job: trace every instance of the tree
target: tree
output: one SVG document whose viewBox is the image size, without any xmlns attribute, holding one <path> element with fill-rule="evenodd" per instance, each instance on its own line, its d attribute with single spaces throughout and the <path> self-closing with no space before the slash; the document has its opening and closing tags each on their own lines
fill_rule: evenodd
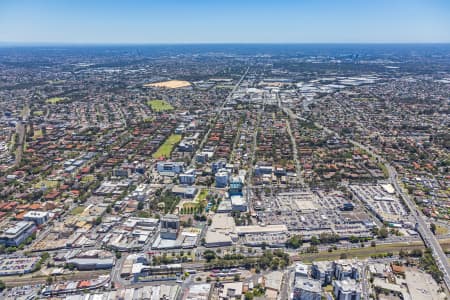
<svg viewBox="0 0 450 300">
<path fill-rule="evenodd" d="M 388 237 L 388 233 L 389 233 L 387 228 L 385 227 L 383 227 L 379 230 L 378 235 L 379 237 L 383 239 Z"/>
<path fill-rule="evenodd" d="M 352 234 L 349 238 L 349 241 L 352 243 L 357 243 L 359 242 L 359 238 L 353 235 Z"/>
<path fill-rule="evenodd" d="M 306 253 L 318 253 L 319 251 L 318 252 L 318 247 L 316 245 L 312 245 L 306 249 Z"/>
<path fill-rule="evenodd" d="M 98 216 L 95 220 L 95 225 L 100 225 L 102 221 L 102 217 L 100 216 Z"/>
<path fill-rule="evenodd" d="M 137 206 L 137 210 L 142 210 L 144 207 L 144 203 L 141 201 L 140 201 Z"/>
<path fill-rule="evenodd" d="M 315 245 L 314 246 L 319 244 L 320 242 L 320 241 L 316 236 L 312 236 L 311 239 L 311 245 Z"/>
<path fill-rule="evenodd" d="M 410 254 L 410 256 L 415 257 L 422 257 L 423 255 L 423 251 L 420 249 L 413 249 Z"/>
<path fill-rule="evenodd" d="M 436 235 L 436 231 L 437 227 L 435 223 L 431 223 L 430 225 L 430 229 L 434 235 Z"/>
<path fill-rule="evenodd" d="M 4 282 L 1 280 L 0 281 L 0 291 L 3 291 L 5 288 L 6 287 Z"/>
<path fill-rule="evenodd" d="M 302 240 L 301 236 L 298 235 L 294 235 L 286 241 L 286 246 L 289 248 L 298 249 L 302 244 Z"/>
<path fill-rule="evenodd" d="M 334 243 L 338 241 L 340 236 L 334 233 L 321 233 L 319 236 L 320 243 Z"/>
<path fill-rule="evenodd" d="M 209 262 L 217 257 L 216 256 L 216 255 L 214 251 L 210 250 L 207 250 L 203 252 L 203 256 L 207 261 L 208 262 Z"/>
</svg>

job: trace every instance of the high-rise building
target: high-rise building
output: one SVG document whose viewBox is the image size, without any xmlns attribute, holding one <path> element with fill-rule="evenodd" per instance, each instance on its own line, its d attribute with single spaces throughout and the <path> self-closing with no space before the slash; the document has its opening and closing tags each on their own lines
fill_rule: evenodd
<svg viewBox="0 0 450 300">
<path fill-rule="evenodd" d="M 170 239 L 174 240 L 177 239 L 178 234 L 180 227 L 180 221 L 178 216 L 169 214 L 162 217 L 160 223 L 160 237 L 163 239 Z"/>
</svg>

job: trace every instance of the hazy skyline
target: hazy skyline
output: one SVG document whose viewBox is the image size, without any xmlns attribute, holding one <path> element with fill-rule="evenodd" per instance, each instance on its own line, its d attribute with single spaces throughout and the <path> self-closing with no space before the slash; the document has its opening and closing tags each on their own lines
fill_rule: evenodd
<svg viewBox="0 0 450 300">
<path fill-rule="evenodd" d="M 186 1 L 109 1 L 23 0 L 5 0 L 0 2 L 0 42 L 25 43 L 260 43 L 440 43 L 450 43 L 450 1 L 440 0 L 390 0 L 368 1 L 362 0 L 266 1 L 262 0 L 236 1 L 204 1 L 200 0 Z"/>
</svg>

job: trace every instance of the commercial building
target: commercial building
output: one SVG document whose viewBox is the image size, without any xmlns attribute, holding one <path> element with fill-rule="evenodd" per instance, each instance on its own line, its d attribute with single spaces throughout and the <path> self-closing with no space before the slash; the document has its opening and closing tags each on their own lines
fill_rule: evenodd
<svg viewBox="0 0 450 300">
<path fill-rule="evenodd" d="M 0 244 L 7 246 L 18 246 L 26 239 L 36 230 L 36 226 L 34 222 L 28 221 L 22 221 L 15 223 L 11 224 L 6 230 L 5 229 L 1 235 L 0 233 Z"/>
<path fill-rule="evenodd" d="M 132 267 L 133 282 L 145 281 L 146 277 L 166 275 L 164 276 L 174 276 L 178 273 L 184 272 L 181 264 L 175 264 L 161 265 L 155 266 L 145 265 L 141 263 L 135 263 Z"/>
<path fill-rule="evenodd" d="M 88 270 L 107 269 L 111 269 L 114 264 L 114 261 L 113 257 L 101 258 L 87 258 L 79 257 L 81 258 L 76 258 L 68 260 L 67 262 L 68 264 L 72 264 L 74 266 L 79 270 Z"/>
<path fill-rule="evenodd" d="M 216 161 L 211 164 L 212 173 L 215 174 L 220 170 L 225 168 L 226 164 L 226 160 L 222 159 L 217 161 Z M 226 171 L 225 169 L 224 171 Z"/>
<path fill-rule="evenodd" d="M 273 271 L 275 272 L 270 272 L 264 275 L 263 278 L 264 282 L 264 286 L 266 290 L 265 295 L 267 299 L 278 299 L 282 286 L 283 279 L 284 275 L 284 273 L 280 271 Z"/>
<path fill-rule="evenodd" d="M 190 169 L 185 172 L 181 174 L 180 173 L 179 179 L 181 184 L 192 185 L 195 183 L 196 176 L 195 175 L 195 169 Z"/>
<path fill-rule="evenodd" d="M 234 196 L 230 196 L 231 203 L 232 205 L 232 209 L 233 211 L 246 212 L 247 210 L 247 203 L 244 198 L 243 196 L 239 195 L 232 195 Z"/>
<path fill-rule="evenodd" d="M 237 240 L 237 236 L 235 232 L 235 223 L 233 218 L 227 214 L 217 213 L 212 217 L 212 221 L 205 236 L 205 247 L 221 247 L 230 246 L 234 243 L 232 242 Z"/>
<path fill-rule="evenodd" d="M 160 225 L 160 236 L 163 240 L 164 239 L 176 240 L 177 238 L 180 227 L 180 221 L 178 216 L 174 215 L 166 215 L 161 218 Z"/>
<path fill-rule="evenodd" d="M 243 283 L 241 282 L 234 282 L 230 283 L 225 283 L 223 284 L 223 288 L 220 289 L 219 295 L 219 299 L 228 299 L 232 300 L 236 299 L 242 299 L 243 291 Z"/>
<path fill-rule="evenodd" d="M 238 235 L 255 234 L 265 234 L 280 233 L 284 233 L 288 232 L 288 229 L 286 225 L 282 224 L 279 224 L 275 225 L 265 225 L 267 226 L 254 225 L 240 226 L 236 227 L 236 232 Z"/>
<path fill-rule="evenodd" d="M 216 173 L 215 174 L 215 184 L 217 188 L 224 188 L 228 185 L 229 177 L 229 173 L 225 169 L 221 169 Z"/>
<path fill-rule="evenodd" d="M 41 225 L 47 222 L 49 218 L 49 214 L 48 212 L 38 211 L 28 211 L 24 216 L 24 220 L 26 221 L 30 221 L 34 222 L 37 225 Z"/>
<path fill-rule="evenodd" d="M 0 276 L 8 276 L 19 275 L 29 273 L 33 271 L 40 258 L 39 256 L 34 256 L 30 257 L 11 257 L 13 258 L 3 257 L 0 261 Z"/>
<path fill-rule="evenodd" d="M 176 185 L 172 188 L 172 192 L 173 194 L 182 198 L 188 198 L 192 199 L 196 196 L 197 192 L 197 188 L 196 188 L 192 186 L 180 185 Z"/>
<path fill-rule="evenodd" d="M 172 172 L 176 174 L 180 174 L 184 169 L 184 162 L 158 162 L 157 165 L 157 171 L 160 173 L 168 172 Z"/>
<path fill-rule="evenodd" d="M 273 170 L 273 167 L 271 166 L 256 165 L 255 168 L 255 175 L 258 176 L 265 174 L 272 174 Z"/>
<path fill-rule="evenodd" d="M 243 195 L 243 183 L 240 177 L 236 177 L 232 178 L 228 192 L 229 195 L 232 196 L 238 195 L 241 196 Z"/>
<path fill-rule="evenodd" d="M 97 291 L 91 294 L 87 294 L 85 290 L 81 295 L 81 291 L 77 294 L 73 294 L 64 298 L 71 300 L 82 300 L 89 299 L 93 300 L 110 299 L 162 299 L 173 300 L 178 299 L 181 290 L 178 285 L 166 285 L 162 285 L 148 286 L 116 289 L 111 291 L 99 292 Z"/>
<path fill-rule="evenodd" d="M 189 288 L 185 295 L 183 299 L 188 300 L 206 300 L 210 299 L 210 297 L 212 290 L 212 285 L 208 283 L 203 283 L 205 284 L 197 284 L 189 286 Z"/>
</svg>

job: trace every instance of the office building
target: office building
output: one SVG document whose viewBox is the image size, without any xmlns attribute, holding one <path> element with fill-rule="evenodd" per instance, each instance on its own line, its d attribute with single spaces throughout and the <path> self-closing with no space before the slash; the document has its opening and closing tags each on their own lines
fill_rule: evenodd
<svg viewBox="0 0 450 300">
<path fill-rule="evenodd" d="M 30 221 L 20 221 L 11 225 L 5 230 L 0 235 L 0 244 L 7 246 L 18 246 L 30 236 L 31 236 L 36 229 L 35 223 Z"/>
<path fill-rule="evenodd" d="M 180 221 L 178 216 L 174 215 L 166 215 L 161 218 L 160 223 L 160 237 L 163 239 L 167 239 L 176 240 L 177 238 L 180 227 Z"/>
<path fill-rule="evenodd" d="M 49 214 L 48 212 L 38 211 L 28 211 L 24 216 L 24 220 L 26 221 L 30 221 L 34 222 L 37 225 L 41 225 L 47 222 L 49 218 Z"/>
<path fill-rule="evenodd" d="M 228 186 L 229 176 L 229 172 L 224 169 L 220 169 L 219 171 L 215 173 L 215 184 L 217 188 L 224 188 Z"/>
</svg>

